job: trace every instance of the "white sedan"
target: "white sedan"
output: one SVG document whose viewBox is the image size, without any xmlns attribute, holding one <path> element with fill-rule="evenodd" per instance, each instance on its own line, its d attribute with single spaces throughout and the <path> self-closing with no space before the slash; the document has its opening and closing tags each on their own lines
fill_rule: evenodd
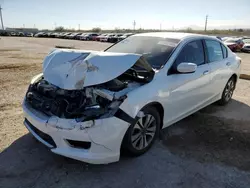
<svg viewBox="0 0 250 188">
<path fill-rule="evenodd" d="M 246 52 L 250 52 L 250 38 L 246 38 L 248 39 L 243 39 L 244 45 L 241 50 L 241 51 Z"/>
<path fill-rule="evenodd" d="M 121 149 L 128 151 L 131 155 L 138 156 L 149 150 L 162 129 L 217 101 L 224 106 L 231 100 L 239 75 L 241 60 L 219 40 L 213 37 L 195 34 L 160 32 L 133 35 L 110 47 L 103 52 L 76 50 L 55 50 L 49 53 L 43 63 L 43 72 L 32 79 L 23 103 L 23 107 L 25 119 L 24 124 L 34 137 L 51 149 L 52 152 L 68 157 L 90 163 L 101 164 L 119 161 Z"/>
</svg>

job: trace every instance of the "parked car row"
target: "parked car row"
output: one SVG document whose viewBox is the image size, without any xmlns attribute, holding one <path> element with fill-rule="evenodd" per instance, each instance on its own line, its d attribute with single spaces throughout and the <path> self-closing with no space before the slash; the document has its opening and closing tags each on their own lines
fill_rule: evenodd
<svg viewBox="0 0 250 188">
<path fill-rule="evenodd" d="M 22 37 L 20 36 L 31 37 L 36 37 L 53 38 L 72 39 L 76 40 L 93 41 L 108 42 L 115 43 L 128 37 L 129 36 L 133 35 L 133 33 L 92 33 L 72 32 L 39 32 L 35 34 L 31 33 L 24 32 L 4 31 L 2 32 L 0 32 L 0 36 L 17 36 Z"/>
<path fill-rule="evenodd" d="M 133 35 L 133 33 L 102 33 L 104 34 L 96 33 L 81 33 L 63 32 L 59 33 L 45 32 L 40 32 L 36 34 L 35 33 L 34 37 L 45 37 L 54 38 L 73 39 L 78 40 L 93 41 L 108 42 L 115 43 L 128 37 L 129 36 Z"/>
<path fill-rule="evenodd" d="M 13 32 L 7 31 L 1 31 L 0 34 L 0 36 L 12 36 L 25 37 L 23 36 L 28 37 L 33 37 L 33 33 L 27 32 L 15 32 L 11 31 Z"/>
<path fill-rule="evenodd" d="M 225 37 L 221 39 L 223 40 L 223 41 L 225 45 L 226 45 L 234 52 L 241 52 L 239 51 L 246 52 L 250 52 L 250 37 Z"/>
<path fill-rule="evenodd" d="M 23 37 L 21 36 L 32 37 L 39 37 L 54 38 L 71 39 L 89 41 L 93 41 L 108 42 L 115 43 L 124 39 L 134 34 L 132 33 L 101 33 L 103 34 L 97 33 L 91 33 L 71 32 L 39 32 L 35 34 L 31 33 L 23 32 L 13 32 L 3 31 L 5 32 L 0 32 L 0 36 L 16 36 Z M 238 37 L 234 36 L 230 37 L 227 37 L 211 36 L 218 39 L 222 41 L 226 45 L 234 52 L 240 52 L 238 51 L 246 52 L 250 52 L 250 37 L 244 36 L 246 37 Z"/>
</svg>

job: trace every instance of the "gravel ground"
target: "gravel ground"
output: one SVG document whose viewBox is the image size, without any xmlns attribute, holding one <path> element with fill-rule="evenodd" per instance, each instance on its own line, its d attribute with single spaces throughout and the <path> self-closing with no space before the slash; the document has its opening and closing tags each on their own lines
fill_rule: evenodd
<svg viewBox="0 0 250 188">
<path fill-rule="evenodd" d="M 212 187 L 221 188 L 227 187 L 232 188 L 248 188 L 250 183 L 250 99 L 249 95 L 250 89 L 250 81 L 239 80 L 234 96 L 234 100 L 225 107 L 211 105 L 166 129 L 162 133 L 162 139 L 157 142 L 150 151 L 141 157 L 131 158 L 123 156 L 119 162 L 107 165 L 92 165 L 65 158 L 51 153 L 42 145 L 32 138 L 23 125 L 22 109 L 20 105 L 31 77 L 40 72 L 42 65 L 42 59 L 55 45 L 72 46 L 76 48 L 95 50 L 101 50 L 111 45 L 106 43 L 51 39 L 23 38 L 3 38 L 0 41 L 0 87 L 1 91 L 0 106 L 0 187 L 6 188 L 11 187 L 82 187 L 100 187 L 104 188 L 115 187 L 145 187 L 198 188 L 203 187 L 208 188 Z M 246 54 L 244 58 L 250 62 L 250 55 Z"/>
</svg>

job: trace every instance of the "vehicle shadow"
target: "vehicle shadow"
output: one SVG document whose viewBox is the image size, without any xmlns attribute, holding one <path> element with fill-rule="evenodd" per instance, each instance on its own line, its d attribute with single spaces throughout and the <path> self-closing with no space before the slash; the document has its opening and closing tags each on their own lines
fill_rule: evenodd
<svg viewBox="0 0 250 188">
<path fill-rule="evenodd" d="M 92 165 L 82 162 L 64 157 L 54 154 L 46 147 L 39 142 L 29 133 L 19 138 L 10 145 L 10 146 L 0 153 L 0 186 L 7 187 L 34 187 L 38 184 L 38 187 L 46 187 L 48 184 L 55 185 L 61 182 L 62 177 L 69 178 L 73 179 L 77 177 L 79 180 L 81 172 L 85 180 L 85 178 L 93 181 L 94 177 L 97 177 L 100 171 L 104 170 L 105 165 Z M 73 180 L 67 180 L 69 187 L 75 187 Z M 90 185 L 85 187 L 91 187 Z M 113 165 L 117 166 L 115 163 Z M 90 176 L 94 176 L 91 178 Z"/>
<path fill-rule="evenodd" d="M 200 183 L 204 183 L 210 187 L 214 186 L 210 178 L 214 179 L 213 174 L 208 177 L 197 178 L 196 175 L 205 171 L 205 167 L 201 165 L 203 162 L 216 163 L 232 166 L 248 171 L 250 167 L 250 122 L 245 122 L 213 116 L 210 112 L 222 111 L 224 107 L 217 107 L 212 105 L 164 130 L 163 140 L 155 144 L 153 148 L 148 152 L 140 157 L 134 158 L 123 156 L 119 162 L 106 165 L 92 165 L 60 156 L 52 153 L 44 146 L 33 138 L 31 134 L 27 134 L 14 141 L 10 146 L 0 153 L 0 187 L 47 187 L 79 187 L 80 185 L 86 187 L 101 187 L 105 188 L 116 187 L 145 187 L 150 184 L 153 187 L 161 187 L 167 185 L 170 187 L 200 187 Z M 244 107 L 250 112 L 250 107 L 238 101 L 233 101 L 236 109 Z M 190 162 L 185 163 L 186 159 L 201 162 L 201 164 L 193 164 L 197 169 L 193 169 Z M 163 174 L 168 178 L 162 179 Z M 221 172 L 217 169 L 217 173 Z"/>
<path fill-rule="evenodd" d="M 186 118 L 178 122 L 164 130 L 163 144 L 173 153 L 182 157 L 192 158 L 201 162 L 205 162 L 220 163 L 226 165 L 233 166 L 246 171 L 250 171 L 250 123 L 249 119 L 250 113 L 250 106 L 236 100 L 231 100 L 233 101 L 226 106 L 220 106 L 213 104 Z"/>
<path fill-rule="evenodd" d="M 7 149 L 0 153 L 0 187 L 8 188 L 9 187 L 21 187 L 25 188 L 30 187 L 48 188 L 49 187 L 65 187 L 76 188 L 80 187 L 103 188 L 120 187 L 124 188 L 131 187 L 145 187 L 148 185 L 157 184 L 160 188 L 160 184 L 164 183 L 164 185 L 169 184 L 166 180 L 163 181 L 160 174 L 167 174 L 168 177 L 174 176 L 171 181 L 171 184 L 183 184 L 181 179 L 177 177 L 179 176 L 183 177 L 183 170 L 180 166 L 180 158 L 176 159 L 176 157 L 166 150 L 163 145 L 158 142 L 156 142 L 154 146 L 150 151 L 139 157 L 135 158 L 125 156 L 121 157 L 120 161 L 116 163 L 97 165 L 89 164 L 57 155 L 51 152 L 43 145 L 34 139 L 32 135 L 29 133 L 14 141 Z M 171 174 L 173 169 L 177 170 L 179 175 Z"/>
</svg>

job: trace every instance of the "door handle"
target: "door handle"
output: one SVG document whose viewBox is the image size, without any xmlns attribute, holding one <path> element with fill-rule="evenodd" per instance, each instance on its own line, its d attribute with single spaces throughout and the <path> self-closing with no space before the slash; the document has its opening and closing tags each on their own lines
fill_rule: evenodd
<svg viewBox="0 0 250 188">
<path fill-rule="evenodd" d="M 232 64 L 229 62 L 227 62 L 226 65 L 229 66 Z"/>
<path fill-rule="evenodd" d="M 206 75 L 210 72 L 207 70 L 203 72 L 203 75 Z"/>
</svg>

